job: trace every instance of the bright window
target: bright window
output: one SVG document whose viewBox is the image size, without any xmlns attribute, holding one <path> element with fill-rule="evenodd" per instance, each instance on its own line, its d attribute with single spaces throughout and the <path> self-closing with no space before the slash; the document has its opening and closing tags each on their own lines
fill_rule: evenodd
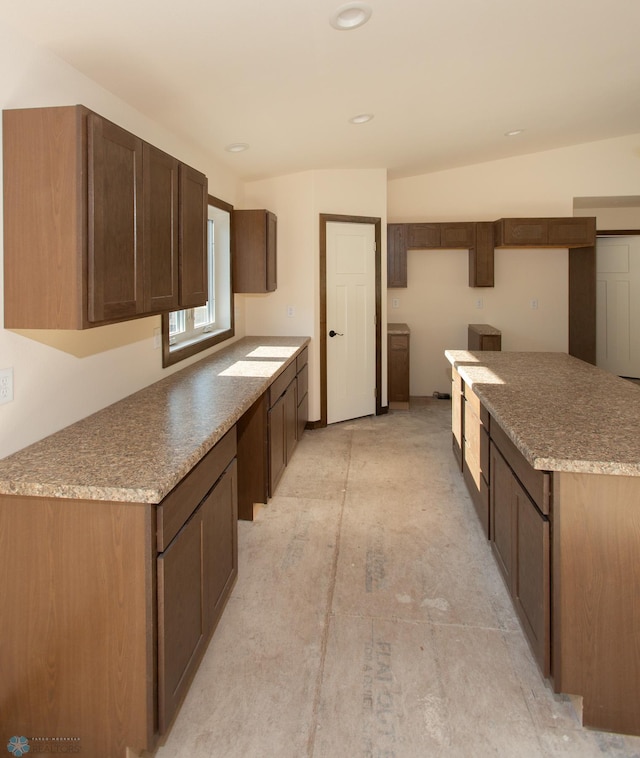
<svg viewBox="0 0 640 758">
<path fill-rule="evenodd" d="M 231 228 L 232 206 L 209 195 L 208 226 L 207 242 L 208 250 L 209 299 L 207 305 L 173 312 L 163 317 L 162 323 L 163 337 L 163 366 L 167 366 L 185 358 L 233 336 L 233 298 L 231 290 Z"/>
</svg>

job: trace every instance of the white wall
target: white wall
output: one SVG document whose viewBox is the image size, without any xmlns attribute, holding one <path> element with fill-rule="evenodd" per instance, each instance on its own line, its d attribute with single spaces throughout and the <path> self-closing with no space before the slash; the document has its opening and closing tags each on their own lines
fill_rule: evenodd
<svg viewBox="0 0 640 758">
<path fill-rule="evenodd" d="M 245 185 L 242 208 L 267 208 L 278 216 L 278 287 L 276 292 L 265 295 L 246 295 L 245 300 L 246 329 L 248 334 L 261 335 L 303 335 L 312 337 L 310 351 L 309 412 L 311 421 L 320 419 L 319 332 L 319 217 L 320 213 L 378 217 L 382 219 L 383 231 L 386 220 L 386 171 L 382 169 L 365 170 L 323 170 L 304 172 L 252 183 Z M 383 403 L 386 403 L 386 372 L 383 371 Z M 386 238 L 383 232 L 382 261 L 386 261 Z M 292 305 L 295 310 L 295 317 L 287 317 L 287 305 Z M 386 286 L 386 266 L 383 264 L 383 291 Z M 383 339 L 384 362 L 386 366 L 386 340 Z M 386 323 L 385 303 L 383 298 L 383 323 Z"/>
<path fill-rule="evenodd" d="M 153 349 L 153 329 L 160 326 L 160 317 L 155 317 L 81 332 L 18 332 L 0 328 L 0 368 L 14 368 L 14 401 L 0 406 L 0 458 L 151 383 L 197 359 L 192 359 L 166 370 L 161 367 L 161 351 Z M 81 103 L 207 174 L 211 193 L 231 203 L 236 203 L 240 188 L 237 179 L 217 165 L 210 157 L 169 133 L 51 54 L 28 43 L 5 25 L 0 30 L 0 106 L 4 109 Z M 237 334 L 243 331 L 243 307 L 239 302 Z M 3 287 L 0 275 L 0 327 L 3 323 Z"/>
<path fill-rule="evenodd" d="M 495 259 L 495 288 L 468 288 L 467 257 L 462 251 L 410 251 L 409 256 L 409 287 L 388 290 L 389 321 L 406 321 L 412 330 L 411 347 L 411 395 L 429 395 L 434 391 L 448 391 L 447 365 L 442 352 L 447 348 L 465 348 L 468 323 L 489 323 L 503 331 L 503 350 L 568 350 L 568 258 L 566 250 L 498 250 Z M 393 222 L 430 221 L 486 221 L 506 217 L 531 216 L 572 216 L 574 197 L 621 196 L 637 194 L 640 174 L 640 134 L 624 137 L 392 181 L 388 185 L 388 221 Z M 400 308 L 391 308 L 392 298 L 399 298 Z M 538 299 L 538 310 L 531 310 L 530 300 Z M 484 308 L 475 308 L 477 298 L 482 298 Z"/>
</svg>

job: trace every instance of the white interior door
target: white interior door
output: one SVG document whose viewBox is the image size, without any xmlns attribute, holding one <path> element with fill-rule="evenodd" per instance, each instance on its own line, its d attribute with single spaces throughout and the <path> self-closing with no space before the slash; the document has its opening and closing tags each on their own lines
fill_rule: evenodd
<svg viewBox="0 0 640 758">
<path fill-rule="evenodd" d="M 327 422 L 332 423 L 375 413 L 375 332 L 375 228 L 374 224 L 358 223 L 328 222 L 326 231 L 327 333 L 325 337 L 327 343 Z"/>
<path fill-rule="evenodd" d="M 618 375 L 628 377 L 640 377 L 640 236 L 598 238 L 596 251 L 597 271 L 596 312 L 596 361 L 598 366 Z"/>
</svg>

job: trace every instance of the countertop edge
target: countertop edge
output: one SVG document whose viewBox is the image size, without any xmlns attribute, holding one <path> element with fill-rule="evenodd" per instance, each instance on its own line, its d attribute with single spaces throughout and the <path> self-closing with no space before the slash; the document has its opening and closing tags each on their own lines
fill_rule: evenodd
<svg viewBox="0 0 640 758">
<path fill-rule="evenodd" d="M 237 422 L 246 411 L 267 391 L 269 387 L 297 358 L 311 342 L 310 337 L 255 337 L 249 336 L 238 340 L 217 352 L 169 375 L 73 424 L 0 460 L 0 495 L 22 497 L 65 499 L 102 502 L 122 502 L 144 504 L 159 504 L 193 468 Z M 228 413 L 183 457 L 165 478 L 160 477 L 153 486 L 107 485 L 100 483 L 94 485 L 83 482 L 61 481 L 53 482 L 37 481 L 37 465 L 30 466 L 24 465 L 25 470 L 33 469 L 35 474 L 31 476 L 27 473 L 22 479 L 3 477 L 2 466 L 3 462 L 27 460 L 29 449 L 47 442 L 81 424 L 90 424 L 93 417 L 97 418 L 122 404 L 152 391 L 163 382 L 179 383 L 181 372 L 197 375 L 198 371 L 210 372 L 217 359 L 221 362 L 248 342 L 262 341 L 275 343 L 284 339 L 297 343 L 285 346 L 294 349 L 290 356 L 280 358 L 265 356 L 268 361 L 282 360 L 281 364 L 271 375 L 264 377 L 251 376 L 251 385 Z M 141 461 L 145 453 L 137 450 L 137 456 Z"/>
</svg>

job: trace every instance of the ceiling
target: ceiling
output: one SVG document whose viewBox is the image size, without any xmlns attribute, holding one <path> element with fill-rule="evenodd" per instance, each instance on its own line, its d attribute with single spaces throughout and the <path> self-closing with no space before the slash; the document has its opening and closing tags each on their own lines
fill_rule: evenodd
<svg viewBox="0 0 640 758">
<path fill-rule="evenodd" d="M 246 180 L 322 168 L 387 168 L 392 179 L 569 145 L 640 132 L 640 0 L 368 0 L 373 12 L 368 24 L 350 31 L 336 31 L 328 20 L 343 0 L 172 0 L 93 0 L 0 0 L 1 16 L 26 37 L 47 48 L 141 112 L 189 142 L 199 145 Z M 354 126 L 348 119 L 363 112 L 376 115 L 371 122 Z M 223 148 L 233 142 L 249 143 L 247 152 L 231 154 Z M 518 137 L 504 137 L 505 131 L 525 129 Z"/>
</svg>

